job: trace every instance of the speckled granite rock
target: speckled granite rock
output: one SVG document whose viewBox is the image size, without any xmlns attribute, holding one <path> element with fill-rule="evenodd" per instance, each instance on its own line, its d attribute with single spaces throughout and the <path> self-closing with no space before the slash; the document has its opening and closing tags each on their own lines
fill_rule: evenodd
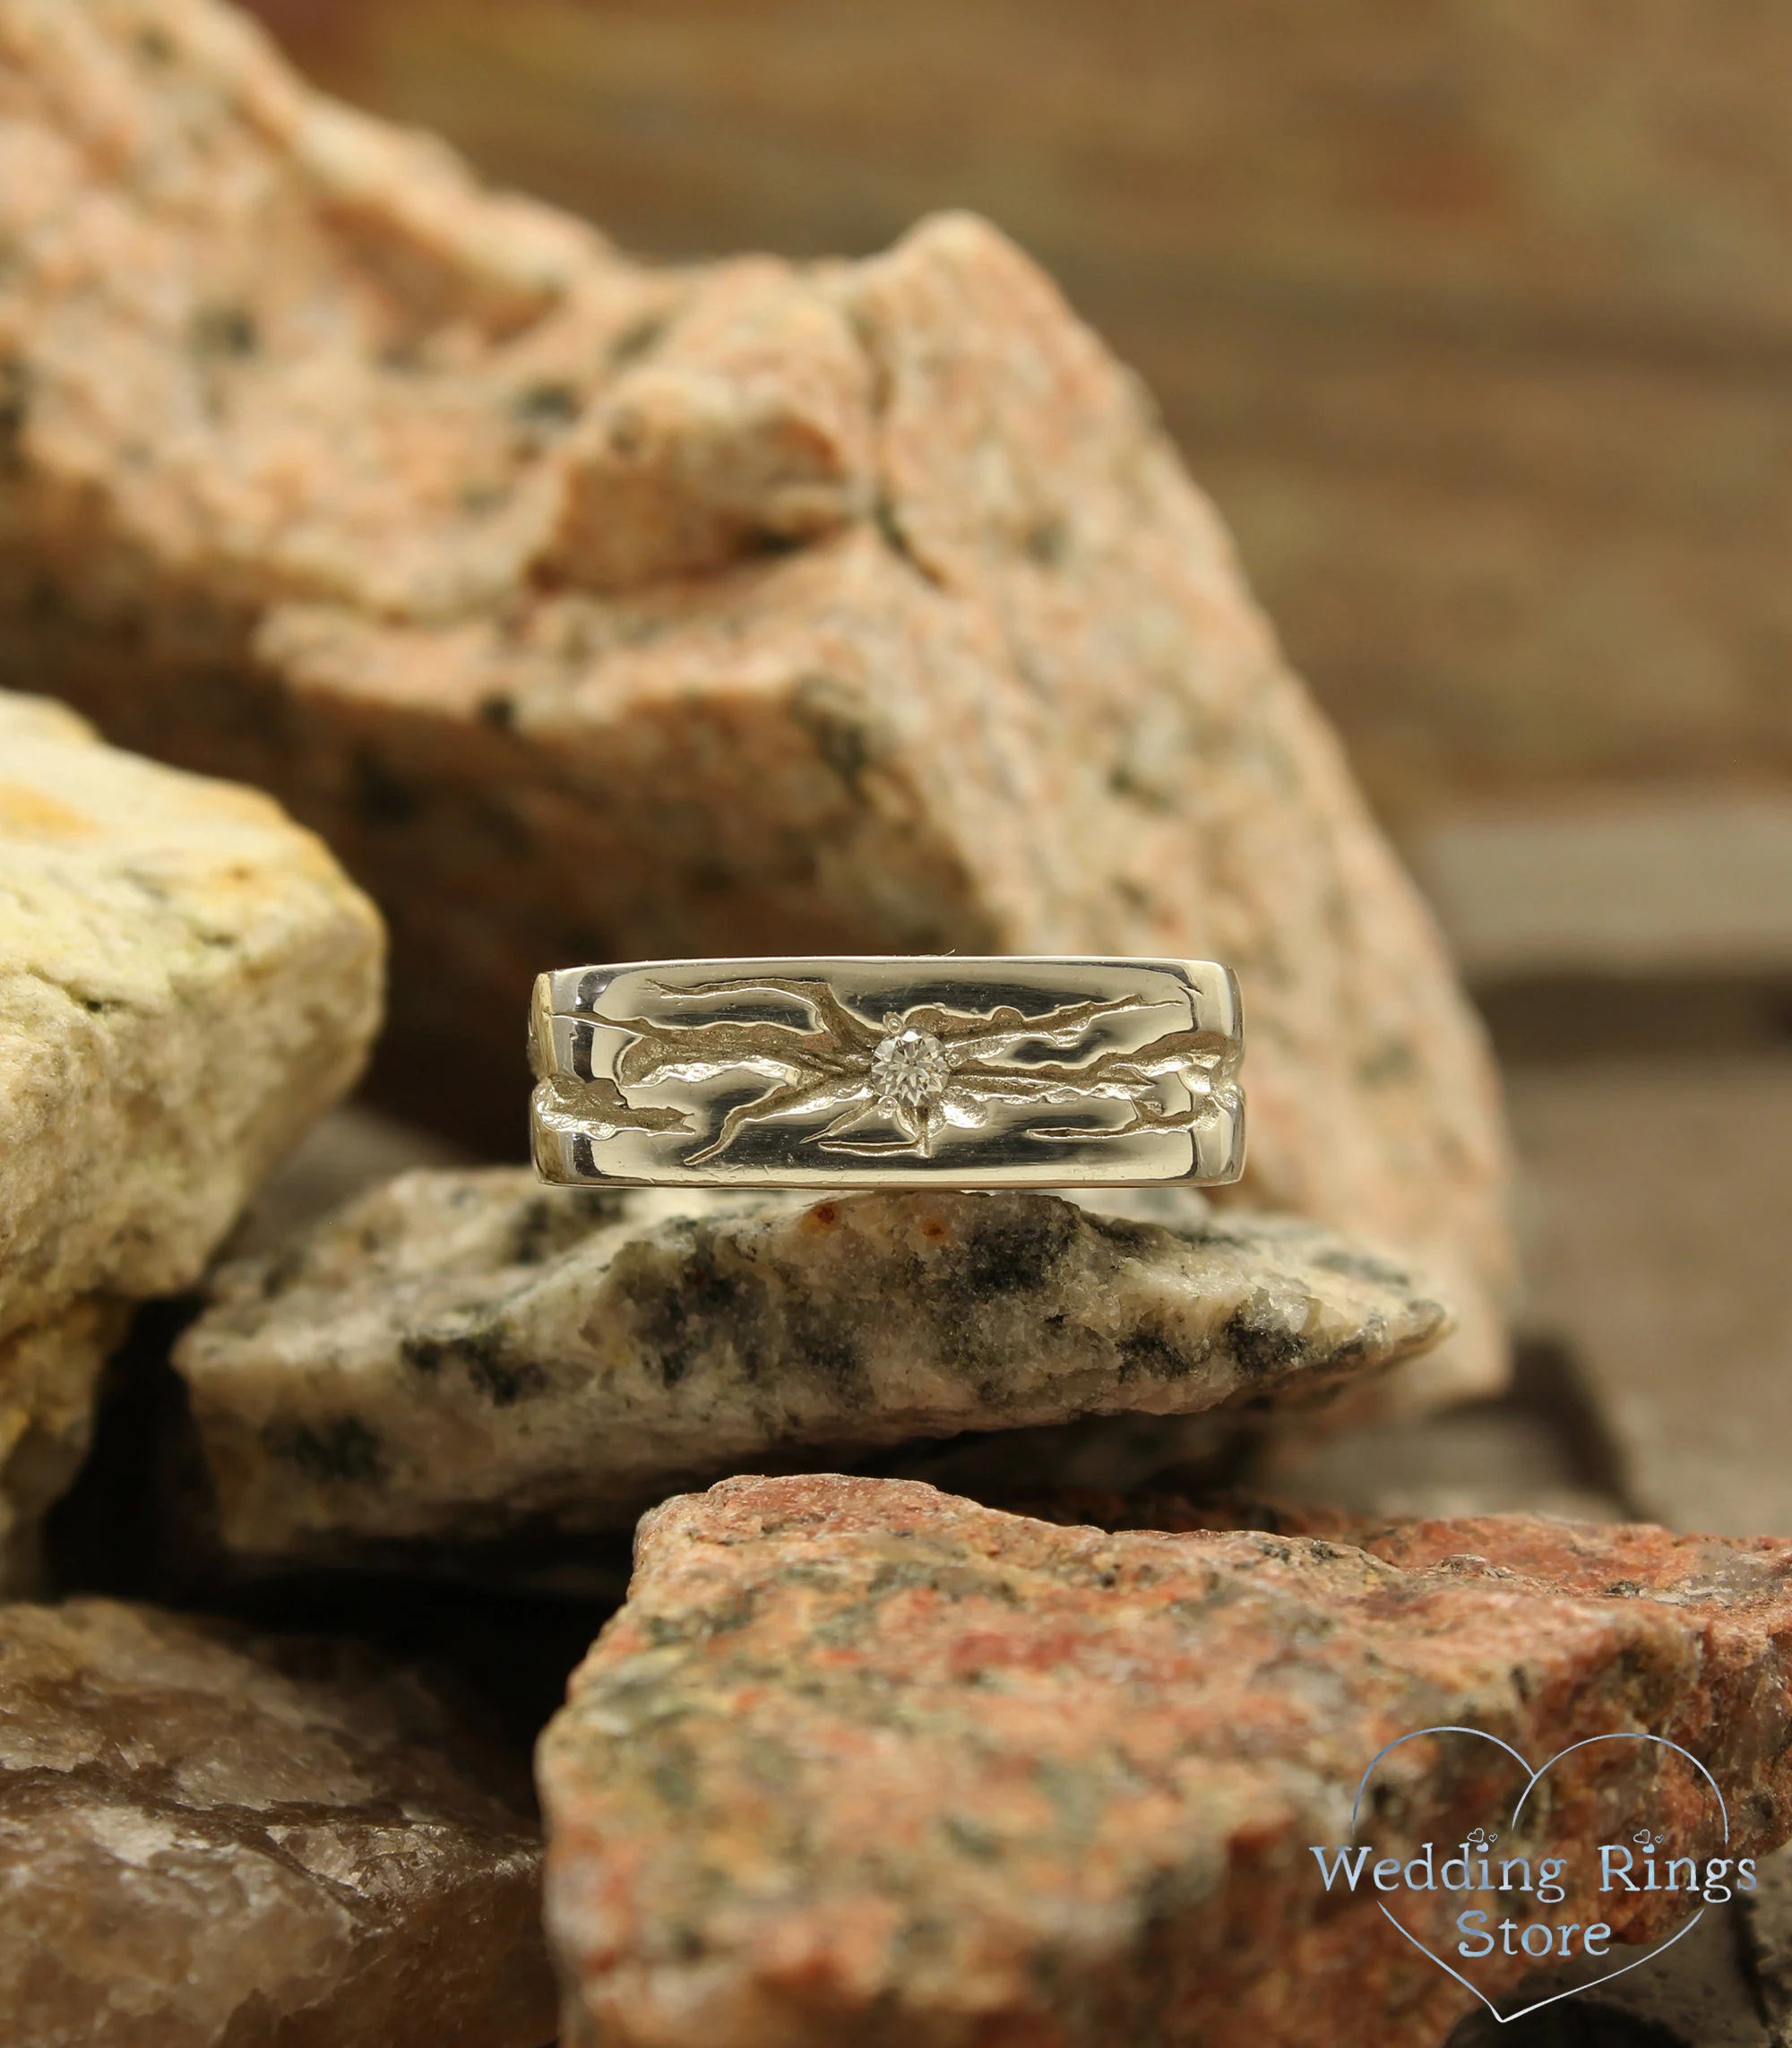
<svg viewBox="0 0 1792 2048">
<path fill-rule="evenodd" d="M 0 2001 L 9 2048 L 537 2048 L 554 2035 L 551 1983 L 537 1929 L 538 1840 L 510 1766 L 418 1679 L 366 1650 L 325 1641 L 275 1639 L 112 1600 L 82 1599 L 57 1606 L 0 1605 Z"/>
<path fill-rule="evenodd" d="M 1443 1721 L 1485 1727 L 1541 1760 L 1585 1734 L 1647 1727 L 1702 1756 L 1729 1797 L 1733 1854 L 1762 1850 L 1792 1831 L 1787 1644 L 1792 1640 L 1792 1543 L 1724 1541 L 1521 1517 L 1340 1528 L 1329 1540 L 1237 1532 L 1115 1534 L 1004 1515 L 909 1483 L 820 1476 L 737 1480 L 665 1504 L 642 1522 L 631 1598 L 576 1674 L 537 1760 L 549 1828 L 547 1920 L 564 1982 L 566 2048 L 679 2048 L 726 2039 L 771 2048 L 1027 2043 L 1030 2047 L 1434 2048 L 1469 1994 L 1415 1957 L 1368 1895 L 1322 1892 L 1308 1846 L 1344 1841 L 1357 1777 L 1386 1741 Z M 1555 1840 L 1611 1840 L 1651 1792 L 1674 1829 L 1653 1746 L 1597 1744 L 1551 1773 Z M 1473 1764 L 1429 1768 L 1412 1746 L 1383 1764 L 1382 1839 L 1454 1841 L 1489 1814 L 1490 1777 Z M 1620 1940 L 1669 1928 L 1611 1910 Z"/>
<path fill-rule="evenodd" d="M 685 1483 L 766 1461 L 811 1465 L 906 1440 L 1124 1411 L 1161 1414 L 1271 1400 L 1317 1400 L 1436 1339 L 1445 1312 L 1413 1277 L 1310 1226 L 1236 1216 L 1165 1228 L 1038 1192 L 738 1197 L 543 1190 L 520 1170 L 409 1174 L 347 1207 L 280 1252 L 222 1270 L 210 1307 L 177 1349 L 230 1547 L 250 1556 L 279 1557 L 431 1538 L 474 1544 L 548 1526 L 572 1531 L 616 1526 Z"/>
<path fill-rule="evenodd" d="M 1490 1064 L 1427 920 L 1244 585 L 1222 526 L 1186 478 L 1136 386 L 1022 255 L 973 218 L 933 219 L 873 262 L 798 269 L 762 257 L 665 274 L 624 263 L 590 230 L 547 210 L 482 194 L 446 152 L 306 93 L 244 24 L 205 0 L 0 0 L 0 659 L 45 677 L 133 743 L 274 789 L 329 838 L 392 917 L 397 967 L 392 1068 L 429 1114 L 473 1120 L 508 1147 L 524 1082 L 517 1037 L 530 977 L 547 963 L 673 954 L 940 950 L 1212 954 L 1239 970 L 1250 1011 L 1253 1151 L 1245 1197 L 1406 1247 L 1441 1274 L 1462 1317 L 1460 1335 L 1400 1388 L 1486 1386 L 1503 1369 L 1495 1304 L 1507 1278 L 1503 1150 Z"/>
<path fill-rule="evenodd" d="M 318 843 L 260 795 L 176 772 L 100 746 L 78 717 L 43 700 L 0 693 L 0 1582 L 28 1577 L 34 1520 L 71 1476 L 85 1442 L 94 1380 L 132 1302 L 191 1285 L 265 1168 L 356 1076 L 378 1018 L 382 943 L 378 917 Z"/>
</svg>

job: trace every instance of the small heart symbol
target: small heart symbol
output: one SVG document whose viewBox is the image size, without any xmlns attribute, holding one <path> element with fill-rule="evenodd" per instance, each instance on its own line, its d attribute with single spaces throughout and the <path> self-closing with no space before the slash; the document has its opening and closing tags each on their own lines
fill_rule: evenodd
<svg viewBox="0 0 1792 2048">
<path fill-rule="evenodd" d="M 1720 1790 L 1706 1766 L 1681 1746 L 1666 1738 L 1643 1732 L 1623 1732 L 1590 1737 L 1564 1748 L 1534 1769 L 1519 1750 L 1482 1730 L 1452 1725 L 1417 1729 L 1387 1744 L 1370 1762 L 1360 1780 L 1351 1815 L 1351 1832 L 1355 1835 L 1365 1795 L 1373 1775 L 1384 1758 L 1406 1743 L 1428 1736 L 1465 1735 L 1494 1744 L 1514 1760 L 1526 1776 L 1503 1832 L 1514 1833 L 1527 1803 L 1540 1781 L 1562 1759 L 1598 1744 L 1624 1742 L 1654 1743 L 1684 1758 L 1705 1782 L 1716 1804 L 1726 1847 L 1729 1840 L 1728 1813 Z M 1472 1992 L 1499 2024 L 1508 2024 L 1563 1999 L 1588 1992 L 1654 1959 L 1693 1931 L 1703 1915 L 1703 1906 L 1675 1933 L 1642 1955 L 1598 1976 L 1510 2012 L 1503 2014 L 1477 1985 L 1440 1957 L 1405 1925 L 1383 1900 L 1376 1900 L 1380 1909 L 1393 1926 L 1428 1959 Z M 1478 1851 L 1498 1840 L 1499 1835 L 1477 1829 L 1468 1840 Z M 1632 1837 L 1633 1841 L 1654 1848 L 1667 1838 L 1643 1829 Z"/>
</svg>

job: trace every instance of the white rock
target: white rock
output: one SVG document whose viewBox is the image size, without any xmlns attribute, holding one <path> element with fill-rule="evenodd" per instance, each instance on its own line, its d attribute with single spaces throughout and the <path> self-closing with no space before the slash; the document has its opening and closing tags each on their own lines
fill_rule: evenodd
<svg viewBox="0 0 1792 2048">
<path fill-rule="evenodd" d="M 819 1467 L 858 1451 L 964 1431 L 1009 1431 L 1099 1415 L 1168 1416 L 1232 1406 L 1318 1399 L 1437 1340 L 1449 1319 L 1423 1281 L 1313 1225 L 1189 1208 L 1172 1224 L 1038 1192 L 879 1194 L 831 1198 L 544 1190 L 520 1170 L 410 1173 L 350 1203 L 281 1252 L 223 1268 L 210 1307 L 177 1347 L 229 1547 L 251 1558 L 371 1554 L 373 1545 L 483 1541 L 625 1526 L 645 1505 L 719 1472 Z"/>
<path fill-rule="evenodd" d="M 383 939 L 378 916 L 321 846 L 263 796 L 107 749 L 73 713 L 45 701 L 0 693 L 0 1572 L 28 1575 L 31 1522 L 72 1476 L 86 1441 L 92 1384 L 130 1303 L 190 1286 L 264 1172 L 314 1117 L 354 1081 L 379 1017 Z"/>
</svg>

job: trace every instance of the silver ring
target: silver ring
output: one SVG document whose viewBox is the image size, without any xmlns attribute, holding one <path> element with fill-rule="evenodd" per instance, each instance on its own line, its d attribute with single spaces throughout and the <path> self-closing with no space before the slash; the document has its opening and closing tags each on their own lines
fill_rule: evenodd
<svg viewBox="0 0 1792 2048">
<path fill-rule="evenodd" d="M 1124 1186 L 1234 1181 L 1243 1169 L 1242 1020 L 1236 981 L 1224 966 L 1182 959 L 920 956 L 642 962 L 564 969 L 538 977 L 532 1012 L 533 1143 L 538 1174 L 552 1183 L 755 1188 Z"/>
</svg>

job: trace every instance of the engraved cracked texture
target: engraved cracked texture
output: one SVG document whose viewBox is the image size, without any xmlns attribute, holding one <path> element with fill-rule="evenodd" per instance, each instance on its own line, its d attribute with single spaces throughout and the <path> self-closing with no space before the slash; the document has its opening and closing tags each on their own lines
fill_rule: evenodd
<svg viewBox="0 0 1792 2048">
<path fill-rule="evenodd" d="M 892 1183 L 948 1178 L 956 1185 L 1124 1183 L 1233 1178 L 1243 1153 L 1237 994 L 1225 969 L 1195 961 L 945 959 L 652 963 L 543 976 L 535 1014 L 537 1163 L 552 1181 L 715 1181 L 767 1185 Z"/>
</svg>

